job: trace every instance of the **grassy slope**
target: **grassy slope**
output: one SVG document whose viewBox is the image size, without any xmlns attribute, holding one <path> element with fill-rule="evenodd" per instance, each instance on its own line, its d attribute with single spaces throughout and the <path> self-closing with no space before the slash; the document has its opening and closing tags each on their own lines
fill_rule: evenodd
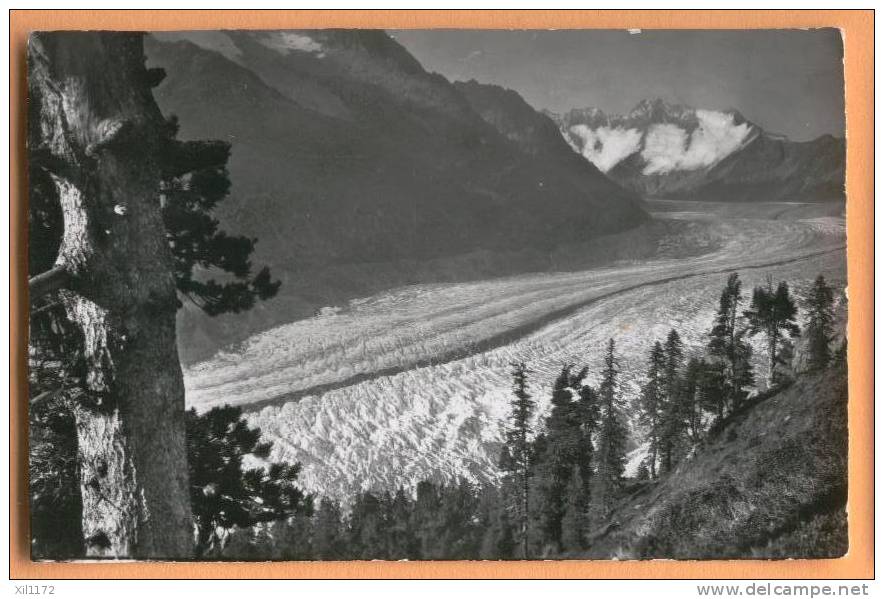
<svg viewBox="0 0 884 599">
<path fill-rule="evenodd" d="M 731 418 L 698 451 L 694 458 L 682 464 L 670 477 L 657 484 L 637 483 L 626 490 L 628 497 L 621 502 L 606 529 L 592 532 L 588 557 L 617 557 L 625 559 L 669 558 L 837 557 L 847 552 L 845 503 L 847 487 L 847 456 L 846 377 L 843 372 L 832 370 L 818 374 L 801 376 L 793 386 L 778 393 L 759 397 L 759 401 Z"/>
</svg>

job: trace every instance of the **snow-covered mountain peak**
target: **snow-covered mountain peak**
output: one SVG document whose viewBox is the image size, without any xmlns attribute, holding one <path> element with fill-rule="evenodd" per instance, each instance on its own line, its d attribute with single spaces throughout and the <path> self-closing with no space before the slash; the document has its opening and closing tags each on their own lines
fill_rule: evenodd
<svg viewBox="0 0 884 599">
<path fill-rule="evenodd" d="M 754 138 L 759 129 L 736 112 L 700 109 L 655 98 L 642 100 L 627 115 L 607 115 L 598 108 L 574 109 L 560 118 L 560 125 L 566 138 L 576 150 L 601 170 L 607 172 L 628 160 L 645 175 L 664 174 L 675 171 L 691 171 L 713 166 L 741 148 Z"/>
<path fill-rule="evenodd" d="M 680 121 L 691 118 L 694 114 L 695 110 L 693 108 L 680 104 L 671 104 L 660 98 L 653 99 L 644 99 L 637 104 L 629 113 L 628 118 L 635 120 L 650 120 L 656 122 L 663 122 Z"/>
</svg>

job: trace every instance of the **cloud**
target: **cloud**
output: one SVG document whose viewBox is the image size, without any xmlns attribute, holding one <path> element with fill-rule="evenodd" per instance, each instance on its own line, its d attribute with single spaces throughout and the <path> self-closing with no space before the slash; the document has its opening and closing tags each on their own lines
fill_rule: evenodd
<svg viewBox="0 0 884 599">
<path fill-rule="evenodd" d="M 276 31 L 268 33 L 259 40 L 263 45 L 276 51 L 285 56 L 293 51 L 301 51 L 316 54 L 321 58 L 323 55 L 322 51 L 323 47 L 309 36 L 289 31 Z"/>
<path fill-rule="evenodd" d="M 461 62 L 469 62 L 480 58 L 484 55 L 483 51 L 479 50 L 472 50 L 467 56 L 458 60 Z"/>
<path fill-rule="evenodd" d="M 685 152 L 685 148 L 688 137 L 687 132 L 682 128 L 673 124 L 656 124 L 649 127 L 641 154 L 646 163 L 643 174 L 647 175 L 665 173 L 678 168 Z"/>
<path fill-rule="evenodd" d="M 576 150 L 603 172 L 607 172 L 623 160 L 640 149 L 642 135 L 640 131 L 636 129 L 612 128 L 605 126 L 593 130 L 583 123 L 571 127 L 570 132 L 580 140 L 581 144 L 575 144 L 568 140 Z"/>
<path fill-rule="evenodd" d="M 646 136 L 642 156 L 647 162 L 642 174 L 664 174 L 674 170 L 694 170 L 714 165 L 743 146 L 752 133 L 752 126 L 747 123 L 735 125 L 733 115 L 721 112 L 705 110 L 697 110 L 696 115 L 700 125 L 689 135 L 685 129 L 673 124 L 658 124 L 650 126 Z"/>
<path fill-rule="evenodd" d="M 733 115 L 716 111 L 702 110 L 697 110 L 696 115 L 700 123 L 699 127 L 692 133 L 691 142 L 682 164 L 682 169 L 692 169 L 713 165 L 740 148 L 751 134 L 751 125 L 747 123 L 735 125 Z"/>
</svg>

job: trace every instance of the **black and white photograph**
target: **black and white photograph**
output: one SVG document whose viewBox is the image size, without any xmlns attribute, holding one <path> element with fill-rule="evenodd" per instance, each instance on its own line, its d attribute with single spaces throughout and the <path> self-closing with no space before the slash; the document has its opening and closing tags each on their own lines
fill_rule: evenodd
<svg viewBox="0 0 884 599">
<path fill-rule="evenodd" d="M 388 29 L 128 31 L 34 31 L 27 48 L 28 336 L 28 500 L 31 558 L 41 560 L 347 561 L 352 560 L 716 560 L 838 558 L 848 553 L 846 156 L 844 41 L 838 28 L 800 29 Z"/>
</svg>

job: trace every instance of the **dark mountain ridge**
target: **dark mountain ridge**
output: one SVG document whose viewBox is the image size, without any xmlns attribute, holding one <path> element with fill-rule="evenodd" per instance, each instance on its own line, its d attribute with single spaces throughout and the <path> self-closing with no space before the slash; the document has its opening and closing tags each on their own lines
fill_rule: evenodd
<svg viewBox="0 0 884 599">
<path fill-rule="evenodd" d="M 163 112 L 180 116 L 182 139 L 227 139 L 233 144 L 229 166 L 233 192 L 218 210 L 224 229 L 260 239 L 253 262 L 268 265 L 284 283 L 278 298 L 245 315 L 209 320 L 194 312 L 182 316 L 185 361 L 207 356 L 222 344 L 240 340 L 270 326 L 311 315 L 316 309 L 390 286 L 433 279 L 432 271 L 414 266 L 473 253 L 548 252 L 561 243 L 583 241 L 630 228 L 647 220 L 637 195 L 617 186 L 584 160 L 573 160 L 566 144 L 552 135 L 552 123 L 522 102 L 545 126 L 546 143 L 533 149 L 511 137 L 502 125 L 482 117 L 464 92 L 438 74 L 428 74 L 405 49 L 381 31 L 326 30 L 303 32 L 213 32 L 209 35 L 166 34 L 145 41 L 150 65 L 164 67 L 168 77 L 154 92 Z M 445 272 L 450 277 L 487 276 L 456 265 Z"/>
</svg>

